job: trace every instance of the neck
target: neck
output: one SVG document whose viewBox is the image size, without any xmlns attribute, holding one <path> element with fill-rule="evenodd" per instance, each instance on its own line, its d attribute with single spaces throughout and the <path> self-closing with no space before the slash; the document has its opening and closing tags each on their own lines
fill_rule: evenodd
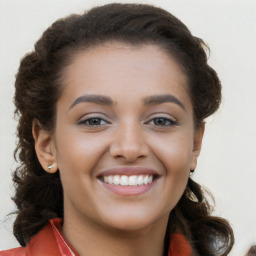
<svg viewBox="0 0 256 256">
<path fill-rule="evenodd" d="M 81 221 L 77 218 L 65 216 L 63 227 L 63 233 L 68 242 L 73 246 L 80 256 L 96 256 L 100 255 L 109 256 L 116 256 L 122 254 L 122 256 L 139 256 L 143 255 L 152 256 L 163 256 L 164 250 L 164 240 L 166 229 L 168 219 L 161 220 L 149 227 L 142 230 L 131 231 L 123 230 L 118 230 L 107 227 L 100 226 L 90 220 L 88 221 L 85 220 Z"/>
</svg>

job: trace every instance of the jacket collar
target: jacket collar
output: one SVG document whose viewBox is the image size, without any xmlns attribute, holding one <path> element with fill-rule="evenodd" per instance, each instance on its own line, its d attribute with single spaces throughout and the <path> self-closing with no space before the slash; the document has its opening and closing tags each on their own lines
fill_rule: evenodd
<svg viewBox="0 0 256 256">
<path fill-rule="evenodd" d="M 68 243 L 64 238 L 61 233 L 61 231 L 62 219 L 57 218 L 55 219 L 49 220 L 49 222 L 38 234 L 31 238 L 30 242 L 27 244 L 26 249 L 26 256 L 41 256 L 45 255 L 60 256 L 77 256 L 79 255 L 75 251 Z"/>
<path fill-rule="evenodd" d="M 65 256 L 79 256 L 77 252 L 72 247 L 65 239 L 61 233 L 62 219 L 55 218 L 49 221 L 49 224 L 42 229 L 39 233 L 32 238 L 26 248 L 26 256 L 40 256 L 44 255 Z M 192 249 L 188 242 L 183 235 L 179 234 L 172 234 L 170 240 L 169 252 L 168 256 L 192 256 Z"/>
</svg>

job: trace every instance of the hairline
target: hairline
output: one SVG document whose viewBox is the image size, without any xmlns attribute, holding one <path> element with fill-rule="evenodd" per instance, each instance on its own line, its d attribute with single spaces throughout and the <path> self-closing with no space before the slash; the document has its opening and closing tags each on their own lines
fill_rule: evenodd
<svg viewBox="0 0 256 256">
<path fill-rule="evenodd" d="M 123 36 L 115 37 L 107 36 L 103 38 L 93 38 L 85 40 L 76 44 L 72 44 L 63 48 L 58 51 L 58 54 L 64 56 L 64 63 L 60 67 L 55 83 L 58 91 L 55 104 L 55 109 L 54 113 L 53 122 L 50 130 L 54 131 L 56 124 L 56 118 L 57 110 L 56 112 L 57 102 L 61 95 L 63 91 L 67 73 L 65 71 L 71 64 L 76 58 L 80 54 L 88 50 L 111 45 L 121 45 L 121 44 L 134 47 L 135 48 L 140 48 L 144 46 L 155 46 L 175 60 L 181 71 L 186 79 L 185 88 L 188 94 L 188 97 L 191 103 L 193 112 L 194 128 L 196 130 L 201 127 L 201 123 L 198 124 L 197 120 L 195 116 L 193 99 L 191 94 L 190 87 L 190 78 L 188 69 L 182 61 L 181 57 L 179 57 L 179 53 L 183 51 L 177 49 L 176 45 L 169 40 L 163 37 L 159 37 L 159 39 L 154 39 L 149 37 L 141 38 L 134 36 L 130 38 Z"/>
</svg>

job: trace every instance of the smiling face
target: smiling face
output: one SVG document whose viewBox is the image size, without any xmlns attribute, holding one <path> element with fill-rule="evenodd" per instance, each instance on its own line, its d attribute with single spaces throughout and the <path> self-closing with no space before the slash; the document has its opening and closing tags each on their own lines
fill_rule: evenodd
<svg viewBox="0 0 256 256">
<path fill-rule="evenodd" d="M 64 89 L 57 103 L 56 126 L 53 135 L 42 131 L 34 132 L 38 157 L 43 167 L 55 161 L 60 172 L 64 195 L 64 218 L 74 218 L 84 222 L 94 223 L 102 227 L 123 230 L 137 230 L 160 224 L 166 225 L 170 211 L 174 208 L 184 191 L 191 169 L 195 169 L 197 156 L 200 150 L 202 131 L 194 131 L 193 116 L 193 110 L 188 93 L 186 75 L 182 72 L 176 60 L 156 45 L 133 46 L 120 43 L 107 43 L 76 54 L 73 58 L 72 62 L 63 72 Z"/>
</svg>

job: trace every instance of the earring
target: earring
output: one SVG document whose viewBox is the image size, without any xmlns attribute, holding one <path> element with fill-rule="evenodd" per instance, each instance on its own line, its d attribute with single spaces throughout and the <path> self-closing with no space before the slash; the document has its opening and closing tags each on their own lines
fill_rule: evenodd
<svg viewBox="0 0 256 256">
<path fill-rule="evenodd" d="M 53 164 L 47 166 L 48 171 L 49 173 L 53 173 L 56 172 L 57 168 L 56 164 L 53 163 Z"/>
</svg>

